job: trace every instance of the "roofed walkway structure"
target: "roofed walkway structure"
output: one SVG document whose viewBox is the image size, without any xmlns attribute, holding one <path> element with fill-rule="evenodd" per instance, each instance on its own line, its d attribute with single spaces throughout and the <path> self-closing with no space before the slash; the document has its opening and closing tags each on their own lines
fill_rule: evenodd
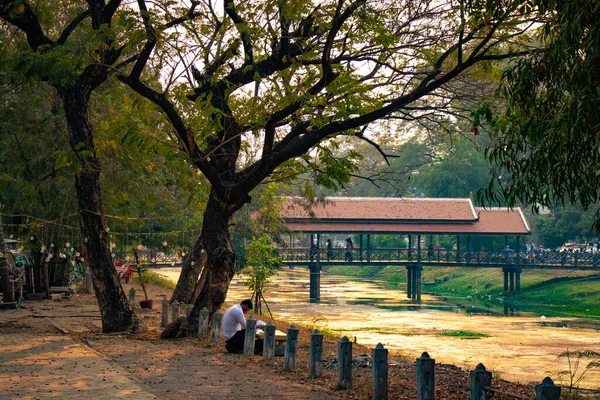
<svg viewBox="0 0 600 400">
<path fill-rule="evenodd" d="M 407 265 L 407 297 L 420 301 L 421 293 L 421 273 L 423 264 L 466 266 L 472 263 L 476 266 L 493 266 L 503 268 L 505 292 L 509 293 L 519 291 L 521 267 L 511 259 L 508 253 L 496 253 L 496 260 L 490 259 L 482 265 L 470 248 L 471 236 L 504 236 L 507 247 L 510 236 L 515 238 L 514 250 L 520 251 L 520 238 L 532 234 L 529 226 L 521 210 L 502 208 L 483 209 L 474 206 L 471 199 L 407 198 L 341 198 L 328 198 L 323 202 L 309 204 L 298 198 L 287 198 L 281 213 L 290 235 L 290 249 L 280 249 L 280 253 L 286 265 L 308 265 L 311 271 L 310 286 L 310 299 L 317 302 L 320 298 L 320 271 L 322 265 L 376 264 L 387 265 Z M 327 234 L 359 235 L 358 247 L 348 254 L 346 249 L 325 249 L 320 237 Z M 408 249 L 371 249 L 371 236 L 378 234 L 394 234 L 408 236 Z M 422 235 L 431 237 L 435 235 L 456 235 L 455 251 L 434 252 L 431 248 L 422 251 Z M 294 247 L 294 236 L 300 233 L 310 235 L 310 243 L 316 243 L 316 247 Z"/>
</svg>

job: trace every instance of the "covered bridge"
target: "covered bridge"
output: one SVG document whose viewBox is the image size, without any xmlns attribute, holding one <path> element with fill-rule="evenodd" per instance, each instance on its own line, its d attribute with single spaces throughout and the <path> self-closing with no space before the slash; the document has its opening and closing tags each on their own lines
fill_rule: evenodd
<svg viewBox="0 0 600 400">
<path fill-rule="evenodd" d="M 318 300 L 320 296 L 320 270 L 322 264 L 337 265 L 359 262 L 363 263 L 393 265 L 406 265 L 408 281 L 407 296 L 419 300 L 422 264 L 424 259 L 431 258 L 431 248 L 422 251 L 423 235 L 431 237 L 439 235 L 455 235 L 454 249 L 455 253 L 454 260 L 469 262 L 469 256 L 463 259 L 460 255 L 471 254 L 470 243 L 472 236 L 503 236 L 508 247 L 509 238 L 514 238 L 513 249 L 518 251 L 522 244 L 520 238 L 531 234 L 531 230 L 520 208 L 510 210 L 506 208 L 476 208 L 471 199 L 441 198 L 399 198 L 331 197 L 319 202 L 309 202 L 300 198 L 286 198 L 280 214 L 290 235 L 290 248 L 281 252 L 285 263 L 309 265 L 311 272 L 311 299 Z M 407 237 L 408 248 L 404 249 L 385 249 L 375 249 L 371 247 L 371 237 L 378 234 L 393 234 Z M 358 242 L 348 256 L 346 249 L 340 251 L 326 247 L 322 240 L 326 236 L 341 235 L 358 235 Z M 520 269 L 505 268 L 505 288 L 508 292 L 508 282 L 510 277 L 512 292 L 516 273 L 517 291 L 520 284 Z"/>
</svg>

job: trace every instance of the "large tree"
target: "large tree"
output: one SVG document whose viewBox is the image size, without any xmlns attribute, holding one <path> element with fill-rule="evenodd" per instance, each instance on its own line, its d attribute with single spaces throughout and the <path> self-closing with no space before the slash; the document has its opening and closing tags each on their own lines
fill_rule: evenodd
<svg viewBox="0 0 600 400">
<path fill-rule="evenodd" d="M 161 107 L 170 120 L 181 147 L 192 163 L 210 181 L 211 189 L 201 234 L 185 263 L 173 299 L 188 301 L 196 284 L 201 289 L 189 322 L 194 327 L 200 308 L 207 307 L 213 314 L 224 302 L 235 268 L 236 257 L 231 244 L 229 225 L 235 213 L 250 200 L 250 191 L 273 174 L 304 170 L 297 165 L 318 164 L 318 170 L 339 182 L 347 182 L 352 165 L 345 160 L 331 158 L 331 147 L 339 146 L 338 136 L 353 135 L 375 144 L 366 127 L 388 117 L 426 118 L 437 110 L 452 110 L 452 99 L 468 88 L 466 76 L 480 67 L 521 54 L 519 39 L 531 26 L 532 20 L 525 12 L 520 1 L 497 1 L 493 10 L 487 11 L 477 4 L 468 6 L 461 2 L 441 1 L 324 1 L 317 5 L 300 0 L 249 2 L 193 2 L 186 22 L 173 28 L 170 21 L 176 11 L 167 3 L 138 0 L 139 16 L 145 27 L 145 40 L 131 67 L 124 68 L 118 77 L 138 93 Z M 146 80 L 145 72 L 162 70 L 162 85 Z"/>
<path fill-rule="evenodd" d="M 111 66 L 119 59 L 122 49 L 112 46 L 120 33 L 112 29 L 112 20 L 122 1 L 114 0 L 109 2 L 89 0 L 85 8 L 77 2 L 47 3 L 32 5 L 27 1 L 0 0 L 0 17 L 13 32 L 9 36 L 12 47 L 7 50 L 2 59 L 28 77 L 33 77 L 49 83 L 56 91 L 64 109 L 71 148 L 79 162 L 79 169 L 75 177 L 81 233 L 84 239 L 95 291 L 100 307 L 104 332 L 122 331 L 135 329 L 139 322 L 129 305 L 112 262 L 109 244 L 108 230 L 103 214 L 103 206 L 100 185 L 100 165 L 94 141 L 92 126 L 89 119 L 91 93 L 107 80 Z M 18 33 L 24 34 L 27 45 L 23 46 Z"/>
<path fill-rule="evenodd" d="M 545 23 L 539 27 L 538 50 L 512 64 L 504 73 L 500 94 L 507 99 L 507 109 L 498 117 L 494 117 L 489 110 L 485 110 L 496 137 L 488 152 L 489 159 L 496 168 L 490 186 L 482 193 L 492 200 L 512 204 L 525 204 L 537 209 L 541 206 L 550 207 L 567 203 L 580 203 L 584 208 L 597 206 L 600 196 L 600 107 L 600 7 L 597 0 L 548 1 L 534 0 L 531 5 L 546 16 Z M 597 213 L 595 224 L 597 229 L 600 217 Z"/>
</svg>

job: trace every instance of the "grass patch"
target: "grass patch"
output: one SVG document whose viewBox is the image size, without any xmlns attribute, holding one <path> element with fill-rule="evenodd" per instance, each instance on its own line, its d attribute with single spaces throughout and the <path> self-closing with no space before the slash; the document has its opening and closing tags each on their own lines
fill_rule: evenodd
<svg viewBox="0 0 600 400">
<path fill-rule="evenodd" d="M 148 284 L 164 288 L 173 289 L 176 287 L 176 283 L 161 275 L 154 272 L 154 271 L 149 270 L 145 272 L 148 274 Z M 137 271 L 136 274 L 137 276 Z"/>
<path fill-rule="evenodd" d="M 488 337 L 488 335 L 481 333 L 466 331 L 458 330 L 460 331 L 452 331 L 440 332 L 439 335 L 441 336 L 458 337 L 466 339 L 478 339 L 484 337 Z"/>
</svg>

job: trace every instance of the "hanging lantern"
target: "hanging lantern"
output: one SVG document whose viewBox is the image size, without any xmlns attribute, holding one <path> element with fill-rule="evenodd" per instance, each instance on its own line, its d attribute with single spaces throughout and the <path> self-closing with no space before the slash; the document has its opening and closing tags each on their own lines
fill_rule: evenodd
<svg viewBox="0 0 600 400">
<path fill-rule="evenodd" d="M 86 242 L 88 242 L 88 238 L 86 238 L 88 237 L 84 238 L 84 242 L 88 243 Z"/>
<path fill-rule="evenodd" d="M 67 242 L 65 245 L 66 248 L 70 248 L 71 246 L 70 242 Z M 72 252 L 72 249 L 71 250 Z"/>
<path fill-rule="evenodd" d="M 72 246 L 70 249 L 70 252 L 73 252 L 74 250 L 74 249 Z"/>
<path fill-rule="evenodd" d="M 54 244 L 52 242 L 50 245 L 50 248 L 54 248 Z"/>
<path fill-rule="evenodd" d="M 48 254 L 48 257 L 46 258 L 50 259 L 54 257 L 53 256 L 52 254 Z"/>
<path fill-rule="evenodd" d="M 115 243 L 111 243 L 110 247 L 113 248 L 117 247 L 116 246 L 116 244 Z"/>
<path fill-rule="evenodd" d="M 137 247 L 137 249 L 141 250 L 143 246 L 141 245 L 143 244 L 138 244 Z"/>
<path fill-rule="evenodd" d="M 163 241 L 162 244 L 163 246 L 167 246 L 168 242 L 167 244 L 167 241 Z"/>
<path fill-rule="evenodd" d="M 126 261 L 129 261 L 130 259 L 129 255 L 128 257 L 127 255 L 125 258 Z"/>
<path fill-rule="evenodd" d="M 45 259 L 46 264 L 47 263 L 50 262 L 50 258 L 49 257 Z"/>
<path fill-rule="evenodd" d="M 30 241 L 34 241 L 35 237 L 34 239 L 34 236 L 30 236 Z"/>
<path fill-rule="evenodd" d="M 110 228 L 108 227 L 106 227 L 105 230 L 105 232 L 108 232 L 106 233 L 110 232 Z"/>
<path fill-rule="evenodd" d="M 202 255 L 205 251 L 204 249 L 201 249 L 201 250 Z"/>
<path fill-rule="evenodd" d="M 14 237 L 12 233 L 9 237 L 10 239 L 14 239 L 12 238 Z"/>
<path fill-rule="evenodd" d="M 191 265 L 193 266 L 194 265 L 194 261 L 191 261 Z"/>
<path fill-rule="evenodd" d="M 113 253 L 112 252 L 111 257 L 115 258 L 117 256 L 115 255 L 117 254 Z"/>
<path fill-rule="evenodd" d="M 182 252 L 181 255 L 183 257 L 185 257 L 186 253 L 184 252 Z"/>
<path fill-rule="evenodd" d="M 81 254 L 78 252 L 75 253 L 76 257 L 80 257 Z"/>
</svg>

